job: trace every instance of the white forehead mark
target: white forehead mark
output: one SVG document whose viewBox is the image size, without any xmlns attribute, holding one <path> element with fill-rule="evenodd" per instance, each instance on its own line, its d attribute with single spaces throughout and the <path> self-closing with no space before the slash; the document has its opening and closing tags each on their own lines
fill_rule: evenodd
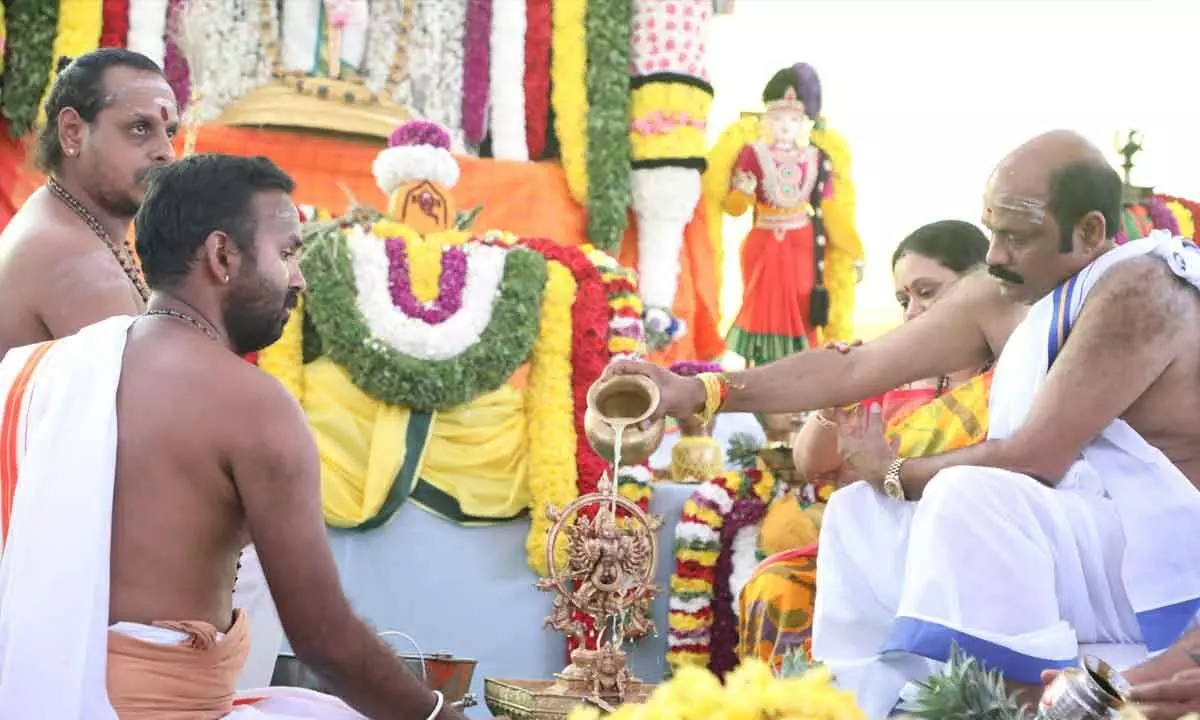
<svg viewBox="0 0 1200 720">
<path fill-rule="evenodd" d="M 1004 211 L 1020 217 L 1032 223 L 1041 224 L 1045 221 L 1047 209 L 1046 202 L 1014 195 L 1003 194 L 994 196 L 986 209 L 989 216 L 995 211 Z"/>
</svg>

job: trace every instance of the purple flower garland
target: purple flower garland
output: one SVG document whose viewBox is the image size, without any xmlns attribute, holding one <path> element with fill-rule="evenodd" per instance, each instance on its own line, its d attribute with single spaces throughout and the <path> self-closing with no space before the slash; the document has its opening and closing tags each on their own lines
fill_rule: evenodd
<svg viewBox="0 0 1200 720">
<path fill-rule="evenodd" d="M 712 610 L 713 616 L 710 637 L 710 654 L 709 669 L 720 678 L 737 667 L 738 625 L 733 609 L 733 597 L 730 583 L 733 567 L 734 542 L 740 530 L 757 524 L 766 516 L 767 504 L 753 494 L 754 479 L 748 475 L 744 480 L 748 497 L 737 500 L 725 517 L 721 532 L 721 548 L 714 571 L 714 594 Z"/>
<path fill-rule="evenodd" d="M 434 301 L 427 305 L 418 300 L 412 292 L 410 269 L 407 256 L 407 246 L 404 238 L 394 237 L 384 241 L 389 264 L 389 290 L 394 305 L 406 315 L 432 325 L 441 324 L 458 312 L 462 306 L 468 260 L 464 249 L 460 247 L 451 247 L 444 249 L 441 258 L 441 270 L 438 295 Z"/>
<path fill-rule="evenodd" d="M 462 110 L 462 125 L 466 142 L 479 146 L 487 132 L 487 118 L 490 84 L 490 61 L 492 14 L 492 0 L 468 0 L 464 44 L 464 68 Z"/>
</svg>

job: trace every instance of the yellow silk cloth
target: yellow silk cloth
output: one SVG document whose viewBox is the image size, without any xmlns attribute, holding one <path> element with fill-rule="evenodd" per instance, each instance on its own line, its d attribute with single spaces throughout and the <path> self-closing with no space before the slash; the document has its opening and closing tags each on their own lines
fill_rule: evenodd
<svg viewBox="0 0 1200 720">
<path fill-rule="evenodd" d="M 480 518 L 508 519 L 520 513 L 530 502 L 526 473 L 527 441 L 523 392 L 508 384 L 465 405 L 436 413 L 429 433 L 409 432 L 422 414 L 375 400 L 357 388 L 343 369 L 325 357 L 304 366 L 304 392 L 302 403 L 318 445 L 322 464 L 321 483 L 325 520 L 334 527 L 356 527 L 373 519 L 390 503 L 392 511 L 422 480 L 458 501 L 463 514 Z M 397 476 L 408 460 L 411 472 L 407 486 L 398 488 Z"/>
<path fill-rule="evenodd" d="M 899 456 L 911 458 L 943 453 L 969 446 L 985 440 L 988 428 L 987 414 L 992 375 L 990 371 L 973 378 L 939 397 L 930 399 L 926 396 L 916 402 L 906 401 L 906 395 L 912 391 L 897 390 L 885 395 L 883 411 L 889 437 L 899 439 Z"/>
<path fill-rule="evenodd" d="M 788 651 L 810 651 L 817 557 L 814 545 L 812 553 L 796 549 L 772 557 L 757 567 L 739 596 L 739 658 L 755 657 L 779 667 Z M 989 370 L 939 397 L 933 397 L 933 390 L 894 390 L 880 398 L 889 438 L 899 439 L 899 456 L 912 458 L 948 452 L 985 441 L 988 428 L 988 405 L 992 374 Z M 784 522 L 810 521 L 798 508 L 775 508 L 778 503 L 796 503 L 794 495 L 788 494 L 773 504 L 761 529 L 762 539 L 786 534 L 812 536 L 807 527 L 769 527 Z"/>
</svg>

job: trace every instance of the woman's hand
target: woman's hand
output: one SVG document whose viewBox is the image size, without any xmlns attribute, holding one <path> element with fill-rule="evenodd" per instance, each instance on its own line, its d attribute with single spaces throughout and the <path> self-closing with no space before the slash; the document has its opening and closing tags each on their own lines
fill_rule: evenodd
<svg viewBox="0 0 1200 720">
<path fill-rule="evenodd" d="M 890 466 L 897 459 L 899 440 L 888 440 L 880 406 L 872 405 L 868 410 L 859 405 L 849 410 L 838 410 L 836 420 L 839 427 L 839 447 L 844 464 L 852 474 L 871 483 L 876 489 L 882 492 L 884 478 Z"/>
</svg>

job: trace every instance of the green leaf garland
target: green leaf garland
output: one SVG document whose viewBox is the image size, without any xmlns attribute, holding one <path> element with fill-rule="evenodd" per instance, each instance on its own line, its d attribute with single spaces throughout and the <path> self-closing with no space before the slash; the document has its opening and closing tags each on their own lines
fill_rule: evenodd
<svg viewBox="0 0 1200 720">
<path fill-rule="evenodd" d="M 586 23 L 588 61 L 586 79 L 589 109 L 587 163 L 588 187 L 588 235 L 590 243 L 607 252 L 616 254 L 628 222 L 628 207 L 630 200 L 631 150 L 629 137 L 630 109 L 630 51 L 633 14 L 631 0 L 588 0 Z"/>
<path fill-rule="evenodd" d="M 301 264 L 309 283 L 306 307 L 329 358 L 347 370 L 355 386 L 384 403 L 405 406 L 418 411 L 430 411 L 461 405 L 502 386 L 531 355 L 540 320 L 541 301 L 548 276 L 545 257 L 528 249 L 509 250 L 491 320 L 478 341 L 452 360 L 425 360 L 406 355 L 373 336 L 356 303 L 356 288 L 348 243 L 340 229 L 325 226 L 312 229 Z"/>
<path fill-rule="evenodd" d="M 7 54 L 0 105 L 4 116 L 8 119 L 10 136 L 18 138 L 32 130 L 36 122 L 42 97 L 46 89 L 47 78 L 56 60 L 53 56 L 58 22 L 59 0 L 23 0 L 9 4 L 7 10 Z"/>
</svg>

